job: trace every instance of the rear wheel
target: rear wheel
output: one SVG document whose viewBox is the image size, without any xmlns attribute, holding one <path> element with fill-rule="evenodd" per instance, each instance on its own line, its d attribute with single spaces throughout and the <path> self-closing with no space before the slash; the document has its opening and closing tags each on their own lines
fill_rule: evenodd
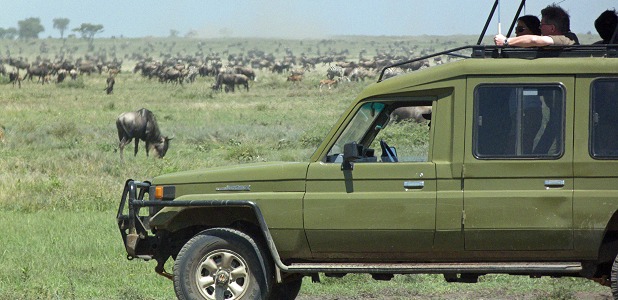
<svg viewBox="0 0 618 300">
<path fill-rule="evenodd" d="M 198 234 L 186 243 L 179 253 L 174 265 L 174 286 L 176 294 L 179 299 L 203 299 L 216 300 L 225 299 L 230 300 L 263 299 L 267 291 L 267 287 L 265 275 L 258 258 L 260 254 L 256 252 L 250 237 L 239 231 L 228 229 L 217 229 Z"/>
</svg>

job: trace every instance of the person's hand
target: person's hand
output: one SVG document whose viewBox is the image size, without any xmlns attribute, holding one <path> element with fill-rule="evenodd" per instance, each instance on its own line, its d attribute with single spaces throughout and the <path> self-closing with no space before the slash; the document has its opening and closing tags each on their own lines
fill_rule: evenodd
<svg viewBox="0 0 618 300">
<path fill-rule="evenodd" d="M 504 46 L 504 42 L 506 41 L 506 37 L 504 36 L 505 35 L 499 34 L 494 37 L 494 41 L 495 45 L 500 46 Z"/>
</svg>

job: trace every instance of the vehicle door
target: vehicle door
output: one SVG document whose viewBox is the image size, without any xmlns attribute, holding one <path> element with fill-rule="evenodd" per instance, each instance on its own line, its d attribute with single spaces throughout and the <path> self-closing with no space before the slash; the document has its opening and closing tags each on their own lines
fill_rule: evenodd
<svg viewBox="0 0 618 300">
<path fill-rule="evenodd" d="M 435 225 L 436 195 L 436 174 L 435 165 L 431 160 L 431 124 L 421 116 L 430 117 L 432 103 L 430 99 L 393 100 L 385 99 L 362 103 L 355 107 L 335 135 L 323 159 L 310 164 L 308 171 L 306 193 L 304 200 L 304 225 L 311 250 L 315 256 L 327 256 L 331 253 L 349 253 L 345 256 L 354 255 L 377 254 L 396 257 L 398 253 L 422 251 L 429 251 L 432 247 Z M 390 120 L 395 106 L 413 106 L 418 119 L 400 120 Z M 344 148 L 354 142 L 360 156 L 346 168 L 344 161 Z"/>
<path fill-rule="evenodd" d="M 531 76 L 524 79 L 520 77 L 511 79 L 468 78 L 466 112 L 470 117 L 466 122 L 466 153 L 464 159 L 464 218 L 465 250 L 475 250 L 517 251 L 511 255 L 530 258 L 531 254 L 522 250 L 565 250 L 573 248 L 573 133 L 574 77 L 559 77 Z"/>
</svg>

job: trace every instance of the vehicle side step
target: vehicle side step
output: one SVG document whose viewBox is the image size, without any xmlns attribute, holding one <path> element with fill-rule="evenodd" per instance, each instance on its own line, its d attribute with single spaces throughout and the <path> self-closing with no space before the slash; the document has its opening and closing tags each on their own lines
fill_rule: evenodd
<svg viewBox="0 0 618 300">
<path fill-rule="evenodd" d="M 575 274 L 582 271 L 582 264 L 579 262 L 508 262 L 504 263 L 394 263 L 390 264 L 384 263 L 371 264 L 339 263 L 296 263 L 287 265 L 287 269 L 281 271 L 294 273 L 307 272 L 344 273 L 381 273 L 404 274 L 432 274 L 455 273 L 470 273 L 487 274 L 491 273 L 514 274 Z"/>
</svg>

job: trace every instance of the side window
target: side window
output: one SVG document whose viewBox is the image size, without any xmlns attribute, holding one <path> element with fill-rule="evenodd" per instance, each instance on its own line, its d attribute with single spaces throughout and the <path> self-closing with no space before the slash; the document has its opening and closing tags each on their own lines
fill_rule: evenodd
<svg viewBox="0 0 618 300">
<path fill-rule="evenodd" d="M 485 159 L 532 158 L 552 159 L 559 158 L 563 152 L 564 120 L 564 89 L 559 85 L 483 85 L 476 88 L 474 98 L 474 110 L 473 151 L 476 158 Z"/>
<path fill-rule="evenodd" d="M 409 105 L 394 109 L 390 115 L 390 121 L 388 125 L 380 131 L 374 140 L 371 147 L 376 149 L 380 149 L 381 157 L 380 161 L 385 162 L 389 162 L 388 153 L 388 149 L 383 148 L 385 142 L 395 152 L 393 153 L 399 162 L 425 162 L 429 160 L 430 125 L 431 123 L 432 105 Z"/>
<path fill-rule="evenodd" d="M 429 160 L 430 127 L 432 111 L 432 101 L 428 100 L 412 102 L 404 101 L 390 101 L 386 100 L 382 102 L 374 102 L 366 103 L 361 106 L 327 154 L 325 162 L 337 163 L 342 161 L 344 145 L 350 143 L 357 143 L 362 150 L 362 157 L 354 162 L 421 162 Z"/>
<path fill-rule="evenodd" d="M 606 159 L 614 159 L 618 158 L 618 79 L 614 78 L 600 79 L 594 81 L 591 87 L 591 105 L 590 126 L 591 130 L 589 146 L 590 154 L 593 158 Z"/>
</svg>

